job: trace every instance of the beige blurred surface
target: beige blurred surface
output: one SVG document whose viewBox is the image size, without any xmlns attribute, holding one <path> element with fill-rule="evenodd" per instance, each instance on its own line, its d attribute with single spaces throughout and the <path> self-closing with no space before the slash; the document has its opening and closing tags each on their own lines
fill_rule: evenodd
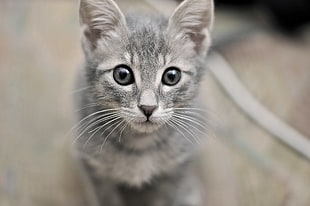
<svg viewBox="0 0 310 206">
<path fill-rule="evenodd" d="M 0 1 L 0 8 L 0 206 L 87 205 L 85 187 L 78 172 L 79 168 L 71 158 L 67 134 L 71 127 L 72 109 L 71 95 L 75 72 L 83 60 L 79 42 L 79 29 L 77 11 L 78 1 L 61 0 L 53 1 L 27 0 L 29 1 Z M 203 95 L 210 112 L 210 118 L 215 129 L 208 138 L 200 165 L 205 169 L 206 191 L 206 205 L 227 206 L 306 206 L 310 205 L 310 164 L 305 159 L 274 139 L 268 132 L 263 130 L 237 107 L 218 84 L 210 73 L 208 73 L 202 87 Z M 310 32 L 305 33 L 298 38 L 290 38 L 271 32 L 262 31 L 252 33 L 221 47 L 221 52 L 244 84 L 260 102 L 282 119 L 290 124 L 305 135 L 310 136 Z M 218 12 L 215 35 L 219 36 L 243 22 L 225 13 Z M 144 4 L 137 1 L 123 1 L 121 7 L 131 10 L 137 6 L 144 11 L 153 11 L 150 2 Z M 161 3 L 158 8 L 165 6 Z"/>
</svg>

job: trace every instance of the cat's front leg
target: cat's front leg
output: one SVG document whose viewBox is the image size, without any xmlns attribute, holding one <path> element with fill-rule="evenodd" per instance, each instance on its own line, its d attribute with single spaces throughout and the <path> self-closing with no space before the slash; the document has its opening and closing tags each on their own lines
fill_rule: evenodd
<svg viewBox="0 0 310 206">
<path fill-rule="evenodd" d="M 117 185 L 113 181 L 103 177 L 102 175 L 98 175 L 96 172 L 96 167 L 91 166 L 87 160 L 86 159 L 82 159 L 84 169 L 86 178 L 85 179 L 90 187 L 89 192 L 93 194 L 90 195 L 96 200 L 92 201 L 95 202 L 94 206 L 126 206 L 123 201 L 118 189 Z"/>
<path fill-rule="evenodd" d="M 94 189 L 95 195 L 99 204 L 99 206 L 125 206 L 118 190 L 114 183 L 110 181 L 91 177 L 91 179 Z"/>
<path fill-rule="evenodd" d="M 126 206 L 202 206 L 202 200 L 200 183 L 195 175 L 186 167 L 182 166 L 183 167 L 178 168 L 176 172 L 171 175 L 157 178 L 150 184 L 148 184 L 140 188 L 135 188 L 128 186 L 124 186 L 118 187 L 121 195 L 126 203 Z"/>
</svg>

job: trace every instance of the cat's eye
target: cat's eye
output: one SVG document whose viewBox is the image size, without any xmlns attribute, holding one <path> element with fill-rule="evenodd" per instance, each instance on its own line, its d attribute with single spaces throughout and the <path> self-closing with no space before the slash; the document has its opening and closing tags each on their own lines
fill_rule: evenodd
<svg viewBox="0 0 310 206">
<path fill-rule="evenodd" d="M 181 72 L 178 68 L 174 67 L 170 67 L 166 69 L 162 77 L 162 83 L 169 86 L 173 86 L 177 84 L 180 81 L 181 77 Z"/>
<path fill-rule="evenodd" d="M 134 83 L 134 76 L 132 71 L 128 66 L 124 65 L 118 65 L 113 71 L 113 77 L 115 81 L 119 84 L 124 86 L 129 85 L 133 83 Z"/>
</svg>

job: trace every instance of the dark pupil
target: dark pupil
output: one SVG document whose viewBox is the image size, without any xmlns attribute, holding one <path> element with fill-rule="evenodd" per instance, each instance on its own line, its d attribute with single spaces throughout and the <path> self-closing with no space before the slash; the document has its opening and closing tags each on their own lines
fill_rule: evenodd
<svg viewBox="0 0 310 206">
<path fill-rule="evenodd" d="M 176 70 L 171 70 L 167 72 L 167 77 L 169 81 L 173 83 L 175 81 L 176 77 Z"/>
<path fill-rule="evenodd" d="M 122 80 L 127 79 L 125 78 L 129 75 L 129 71 L 126 69 L 122 68 L 121 70 L 120 68 L 119 74 L 119 78 Z"/>
</svg>

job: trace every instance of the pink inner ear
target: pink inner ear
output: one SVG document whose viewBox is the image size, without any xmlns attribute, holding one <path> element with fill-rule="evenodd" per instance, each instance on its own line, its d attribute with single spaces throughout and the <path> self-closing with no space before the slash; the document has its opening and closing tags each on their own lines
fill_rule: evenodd
<svg viewBox="0 0 310 206">
<path fill-rule="evenodd" d="M 96 49 L 98 41 L 102 37 L 111 35 L 114 31 L 116 33 L 120 33 L 123 31 L 126 24 L 124 15 L 114 1 L 110 0 L 81 0 L 80 9 L 80 22 L 88 27 L 84 32 L 85 37 L 90 41 L 92 49 Z"/>
<path fill-rule="evenodd" d="M 169 23 L 168 31 L 172 37 L 179 38 L 183 38 L 185 37 L 192 41 L 195 44 L 194 49 L 199 55 L 204 53 L 207 51 L 210 41 L 208 32 L 210 31 L 213 23 L 213 0 L 185 0 L 174 12 L 170 18 Z"/>
<path fill-rule="evenodd" d="M 195 43 L 195 45 L 194 50 L 198 53 L 200 53 L 202 49 L 203 45 L 204 47 L 203 43 L 206 37 L 206 35 L 201 33 L 190 33 L 189 35 L 191 40 Z"/>
</svg>

